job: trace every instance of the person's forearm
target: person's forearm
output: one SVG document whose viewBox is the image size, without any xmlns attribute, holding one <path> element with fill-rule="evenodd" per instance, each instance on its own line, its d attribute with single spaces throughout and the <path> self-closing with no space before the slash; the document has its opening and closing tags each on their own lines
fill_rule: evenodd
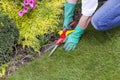
<svg viewBox="0 0 120 80">
<path fill-rule="evenodd" d="M 89 23 L 90 23 L 91 17 L 90 16 L 86 16 L 82 15 L 80 19 L 78 24 L 81 28 L 86 29 Z"/>
<path fill-rule="evenodd" d="M 78 0 L 67 0 L 67 2 L 74 4 L 76 4 Z"/>
<path fill-rule="evenodd" d="M 90 22 L 91 17 L 90 16 L 86 16 L 82 15 L 79 21 L 78 25 L 82 27 L 80 28 L 86 29 L 88 25 Z M 79 1 L 77 0 L 67 0 L 67 2 L 74 4 L 75 4 Z"/>
</svg>

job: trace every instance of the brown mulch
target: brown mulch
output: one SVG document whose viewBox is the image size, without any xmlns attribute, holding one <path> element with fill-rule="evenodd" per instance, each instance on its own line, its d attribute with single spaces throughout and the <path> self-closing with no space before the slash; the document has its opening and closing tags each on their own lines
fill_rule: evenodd
<svg viewBox="0 0 120 80">
<path fill-rule="evenodd" d="M 13 73 L 17 70 L 23 66 L 24 66 L 28 63 L 32 61 L 37 58 L 38 58 L 44 54 L 46 53 L 44 51 L 49 47 L 52 45 L 53 45 L 54 41 L 58 38 L 58 35 L 54 36 L 56 35 L 51 34 L 47 35 L 51 37 L 50 38 L 47 42 L 46 45 L 45 45 L 40 48 L 40 52 L 39 53 L 35 53 L 32 49 L 33 48 L 29 48 L 26 46 L 23 50 L 22 45 L 16 45 L 16 47 L 14 49 L 13 53 L 12 53 L 10 62 L 9 63 L 8 62 L 9 66 L 7 69 L 6 76 L 7 76 Z"/>
<path fill-rule="evenodd" d="M 0 78 L 0 80 L 5 80 L 5 78 Z"/>
</svg>

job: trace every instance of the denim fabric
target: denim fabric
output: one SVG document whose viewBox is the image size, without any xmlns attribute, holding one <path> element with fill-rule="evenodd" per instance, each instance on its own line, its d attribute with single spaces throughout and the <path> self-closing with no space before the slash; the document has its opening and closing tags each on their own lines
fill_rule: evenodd
<svg viewBox="0 0 120 80">
<path fill-rule="evenodd" d="M 95 29 L 105 31 L 103 30 L 108 30 L 114 27 L 119 26 L 120 26 L 120 0 L 109 0 L 103 4 L 95 13 L 93 16 L 91 21 Z"/>
<path fill-rule="evenodd" d="M 98 2 L 104 1 L 108 1 L 106 0 L 98 0 Z"/>
</svg>

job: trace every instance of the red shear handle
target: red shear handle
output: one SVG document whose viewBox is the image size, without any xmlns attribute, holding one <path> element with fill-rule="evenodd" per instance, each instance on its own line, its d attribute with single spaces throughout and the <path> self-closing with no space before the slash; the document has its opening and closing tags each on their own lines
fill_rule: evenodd
<svg viewBox="0 0 120 80">
<path fill-rule="evenodd" d="M 57 40 L 56 43 L 58 45 L 62 44 L 63 43 L 65 39 L 63 38 L 61 38 Z"/>
<path fill-rule="evenodd" d="M 72 22 L 72 24 L 71 22 L 69 26 L 72 28 L 76 26 L 77 25 L 77 21 L 76 20 Z"/>
<path fill-rule="evenodd" d="M 62 44 L 65 40 L 67 36 L 66 35 L 66 34 L 68 30 L 63 30 L 62 34 L 61 34 L 59 39 L 57 40 L 55 44 L 60 45 L 58 44 Z M 75 25 L 76 27 L 77 22 L 78 21 L 74 21 L 69 25 L 72 29 Z"/>
<path fill-rule="evenodd" d="M 63 43 L 67 36 L 66 35 L 67 30 L 63 30 L 62 35 L 61 33 L 60 38 L 56 41 L 56 45 L 57 43 L 58 45 L 62 43 Z"/>
</svg>

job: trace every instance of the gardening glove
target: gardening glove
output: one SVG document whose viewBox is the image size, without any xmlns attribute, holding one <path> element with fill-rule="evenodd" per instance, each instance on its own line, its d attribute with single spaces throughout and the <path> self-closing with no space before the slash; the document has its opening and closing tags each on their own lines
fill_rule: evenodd
<svg viewBox="0 0 120 80">
<path fill-rule="evenodd" d="M 64 7 L 65 5 L 64 10 L 64 18 L 63 29 L 71 29 L 69 26 L 69 24 L 73 21 L 74 11 L 75 13 L 76 4 L 72 4 L 67 2 L 68 3 L 65 3 Z"/>
<path fill-rule="evenodd" d="M 65 42 L 65 43 L 64 47 L 65 51 L 69 51 L 74 49 L 79 41 L 81 36 L 84 32 L 84 29 L 83 29 L 79 26 L 77 24 L 76 28 L 75 28 L 73 33 L 69 34 Z"/>
</svg>

